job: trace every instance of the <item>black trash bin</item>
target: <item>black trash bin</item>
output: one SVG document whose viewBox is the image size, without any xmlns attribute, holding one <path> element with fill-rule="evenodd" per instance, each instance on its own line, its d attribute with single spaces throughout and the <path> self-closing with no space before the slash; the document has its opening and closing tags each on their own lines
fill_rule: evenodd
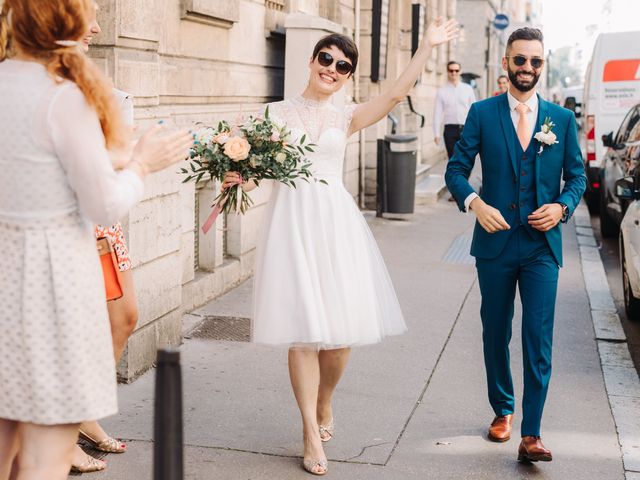
<svg viewBox="0 0 640 480">
<path fill-rule="evenodd" d="M 393 213 L 402 214 L 414 212 L 416 171 L 417 163 L 417 136 L 409 134 L 390 134 L 385 136 L 384 140 L 378 140 L 377 183 L 377 217 L 385 213 Z"/>
</svg>

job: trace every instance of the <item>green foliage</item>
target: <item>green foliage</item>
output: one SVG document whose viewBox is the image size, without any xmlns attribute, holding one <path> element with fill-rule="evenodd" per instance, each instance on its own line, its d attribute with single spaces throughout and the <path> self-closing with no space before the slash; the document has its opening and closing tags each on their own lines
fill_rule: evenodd
<svg viewBox="0 0 640 480">
<path fill-rule="evenodd" d="M 251 179 L 257 184 L 263 179 L 274 180 L 296 188 L 295 181 L 299 179 L 307 182 L 314 180 L 310 169 L 311 163 L 305 159 L 306 152 L 313 152 L 315 145 L 307 141 L 307 135 L 302 135 L 301 139 L 295 139 L 285 125 L 279 125 L 271 119 L 268 106 L 262 118 L 251 117 L 241 125 L 233 126 L 225 121 L 218 122 L 217 128 L 203 126 L 195 135 L 195 143 L 190 152 L 188 167 L 182 167 L 179 171 L 185 175 L 183 183 L 191 181 L 199 182 L 204 178 L 222 182 L 227 172 L 238 172 L 244 181 Z M 216 203 L 222 204 L 225 212 L 236 210 L 238 203 L 238 192 L 241 192 L 240 212 L 245 213 L 252 203 L 251 198 L 237 185 L 223 191 L 216 199 Z M 245 139 L 250 147 L 246 158 L 234 160 L 225 153 L 225 146 L 229 140 L 236 137 Z"/>
</svg>

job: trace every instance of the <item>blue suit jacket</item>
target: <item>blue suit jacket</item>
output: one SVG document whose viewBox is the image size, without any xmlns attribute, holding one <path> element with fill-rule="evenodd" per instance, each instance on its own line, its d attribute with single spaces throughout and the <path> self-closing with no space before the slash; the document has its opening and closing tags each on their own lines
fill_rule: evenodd
<svg viewBox="0 0 640 480">
<path fill-rule="evenodd" d="M 464 200 L 474 191 L 468 181 L 477 154 L 480 154 L 482 170 L 482 199 L 488 204 L 498 209 L 512 228 L 516 226 L 518 211 L 514 206 L 518 198 L 518 164 L 513 123 L 510 116 L 507 93 L 474 103 L 469 112 L 461 138 L 455 145 L 454 154 L 448 163 L 445 178 L 448 188 L 456 200 L 461 211 L 465 211 Z M 575 120 L 573 112 L 546 101 L 539 96 L 538 120 L 533 133 L 539 132 L 546 116 L 556 125 L 553 129 L 559 143 L 550 146 L 545 145 L 542 153 L 536 155 L 535 180 L 538 207 L 544 204 L 559 202 L 567 205 L 570 216 L 578 204 L 586 186 L 583 161 L 579 147 Z M 487 232 L 476 222 L 471 250 L 473 256 L 486 259 L 496 258 L 502 251 L 512 231 L 501 231 L 491 234 Z M 560 224 L 544 234 L 558 265 L 562 266 L 562 243 Z M 532 139 L 537 151 L 539 146 L 537 140 Z M 566 182 L 561 191 L 561 179 Z"/>
</svg>

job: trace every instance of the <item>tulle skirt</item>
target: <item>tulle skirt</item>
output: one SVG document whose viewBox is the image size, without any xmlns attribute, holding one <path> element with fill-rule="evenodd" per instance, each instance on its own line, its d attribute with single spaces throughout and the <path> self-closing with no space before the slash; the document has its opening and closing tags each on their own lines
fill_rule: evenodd
<svg viewBox="0 0 640 480">
<path fill-rule="evenodd" d="M 259 241 L 255 269 L 252 338 L 255 343 L 278 344 L 325 349 L 348 347 L 376 343 L 388 335 L 397 335 L 406 331 L 406 325 L 389 275 L 372 233 L 353 199 L 344 187 L 340 178 L 325 178 L 329 184 L 301 182 L 296 189 L 277 183 L 268 203 Z"/>
</svg>

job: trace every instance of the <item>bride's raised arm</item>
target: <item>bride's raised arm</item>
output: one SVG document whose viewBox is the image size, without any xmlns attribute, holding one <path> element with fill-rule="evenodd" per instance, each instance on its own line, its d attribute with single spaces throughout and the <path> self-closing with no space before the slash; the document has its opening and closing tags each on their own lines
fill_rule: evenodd
<svg viewBox="0 0 640 480">
<path fill-rule="evenodd" d="M 445 43 L 457 37 L 459 30 L 457 20 L 451 19 L 445 22 L 443 18 L 439 17 L 429 26 L 418 49 L 407 67 L 388 91 L 360 105 L 355 109 L 348 133 L 350 135 L 377 122 L 384 117 L 400 102 L 406 97 L 418 78 L 431 54 L 432 48 L 440 44 Z"/>
</svg>

